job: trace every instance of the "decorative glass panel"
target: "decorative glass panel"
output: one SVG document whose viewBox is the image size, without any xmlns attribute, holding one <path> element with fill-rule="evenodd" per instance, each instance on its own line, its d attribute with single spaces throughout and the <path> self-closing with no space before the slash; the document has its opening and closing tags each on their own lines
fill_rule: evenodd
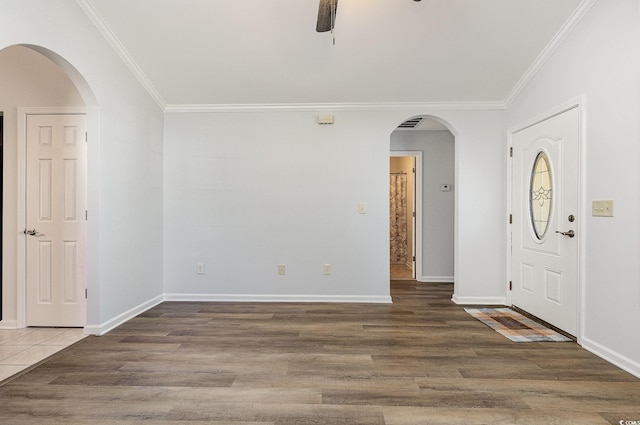
<svg viewBox="0 0 640 425">
<path fill-rule="evenodd" d="M 543 239 L 546 233 L 549 220 L 551 215 L 553 187 L 552 186 L 552 177 L 548 157 L 544 152 L 540 152 L 537 156 L 532 169 L 530 187 L 530 213 L 534 231 L 536 236 L 539 240 Z"/>
</svg>

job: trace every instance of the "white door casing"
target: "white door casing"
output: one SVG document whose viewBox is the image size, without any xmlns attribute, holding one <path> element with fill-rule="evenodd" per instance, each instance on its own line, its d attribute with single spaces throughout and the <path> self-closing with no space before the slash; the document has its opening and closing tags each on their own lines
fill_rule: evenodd
<svg viewBox="0 0 640 425">
<path fill-rule="evenodd" d="M 26 117 L 25 221 L 26 268 L 25 272 L 26 286 L 26 326 L 84 326 L 86 318 L 85 308 L 86 266 L 86 116 L 81 114 L 33 114 Z"/>
<path fill-rule="evenodd" d="M 421 282 L 422 272 L 422 183 L 422 177 L 423 151 L 390 151 L 390 157 L 413 157 L 413 161 L 415 172 L 411 178 L 413 179 L 413 210 L 415 214 L 412 221 L 413 229 L 412 228 L 413 238 L 412 244 L 413 246 L 413 256 L 415 260 L 412 259 L 412 277 Z"/>
<path fill-rule="evenodd" d="M 579 182 L 580 108 L 574 107 L 566 111 L 512 134 L 513 159 L 512 164 L 512 244 L 511 275 L 512 281 L 511 304 L 573 335 L 578 336 L 579 314 L 579 259 L 580 249 Z M 532 199 L 532 175 L 534 164 L 541 153 L 545 156 L 550 170 L 551 191 L 547 192 L 539 187 L 533 188 L 534 194 Z M 531 211 L 545 202 L 551 202 L 547 226 L 534 224 Z"/>
<path fill-rule="evenodd" d="M 412 192 L 411 219 L 412 240 L 411 247 L 411 259 L 412 279 L 416 279 L 417 274 L 416 265 L 417 254 L 416 251 L 418 234 L 416 230 L 417 212 L 417 204 L 416 200 L 417 192 L 416 188 L 417 186 L 417 169 L 416 158 L 414 155 L 412 158 Z"/>
</svg>

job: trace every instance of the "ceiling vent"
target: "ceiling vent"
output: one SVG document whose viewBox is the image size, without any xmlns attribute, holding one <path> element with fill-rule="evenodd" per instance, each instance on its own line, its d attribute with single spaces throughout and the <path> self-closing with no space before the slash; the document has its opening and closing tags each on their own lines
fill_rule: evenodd
<svg viewBox="0 0 640 425">
<path fill-rule="evenodd" d="M 398 128 L 408 129 L 412 129 L 414 128 L 422 122 L 424 118 L 422 117 L 416 117 L 418 118 L 414 118 L 407 120 L 398 126 Z"/>
</svg>

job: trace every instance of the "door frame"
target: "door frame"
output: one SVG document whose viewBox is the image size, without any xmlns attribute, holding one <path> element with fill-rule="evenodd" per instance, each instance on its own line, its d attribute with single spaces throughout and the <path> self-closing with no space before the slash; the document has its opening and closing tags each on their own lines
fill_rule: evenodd
<svg viewBox="0 0 640 425">
<path fill-rule="evenodd" d="M 415 174 L 414 196 L 415 210 L 415 225 L 413 229 L 413 243 L 415 246 L 414 254 L 416 258 L 415 265 L 413 272 L 415 275 L 415 280 L 422 283 L 422 247 L 423 243 L 422 238 L 422 201 L 423 195 L 422 191 L 423 155 L 423 151 L 401 151 L 391 150 L 389 157 L 413 157 L 416 171 Z"/>
<path fill-rule="evenodd" d="M 586 169 L 584 149 L 586 145 L 586 123 L 585 98 L 581 96 L 570 101 L 553 108 L 538 116 L 508 129 L 507 138 L 506 167 L 507 171 L 506 188 L 507 197 L 506 226 L 506 274 L 507 278 L 505 284 L 507 306 L 513 306 L 510 287 L 512 280 L 512 226 L 510 222 L 510 216 L 512 209 L 513 170 L 513 159 L 510 154 L 513 147 L 513 138 L 514 134 L 575 108 L 579 111 L 578 160 L 578 195 L 578 209 L 577 213 L 580 218 L 577 230 L 581 235 L 578 241 L 577 290 L 578 295 L 577 306 L 577 332 L 576 336 L 578 344 L 582 344 L 582 340 L 584 332 L 585 314 L 585 296 L 584 285 L 586 270 L 584 262 L 587 236 L 586 229 L 587 214 L 590 210 L 585 204 L 587 198 L 585 193 Z"/>
<path fill-rule="evenodd" d="M 87 115 L 87 108 L 83 107 L 19 107 L 17 111 L 18 124 L 17 135 L 17 226 L 18 237 L 17 242 L 17 306 L 16 310 L 17 316 L 17 328 L 25 328 L 27 323 L 26 312 L 26 292 L 27 288 L 26 279 L 26 238 L 22 237 L 23 230 L 26 229 L 26 173 L 27 119 L 29 115 Z M 85 310 L 85 326 L 87 320 Z M 89 236 L 85 234 L 85 239 Z"/>
</svg>

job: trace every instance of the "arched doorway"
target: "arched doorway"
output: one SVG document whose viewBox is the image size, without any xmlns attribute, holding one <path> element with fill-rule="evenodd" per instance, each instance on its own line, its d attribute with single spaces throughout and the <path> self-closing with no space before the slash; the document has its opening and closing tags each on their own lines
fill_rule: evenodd
<svg viewBox="0 0 640 425">
<path fill-rule="evenodd" d="M 393 173 L 398 173 L 399 163 L 414 164 L 413 166 L 404 165 L 399 177 L 412 171 L 414 175 L 408 175 L 408 193 L 406 203 L 408 207 L 413 204 L 414 208 L 407 208 L 406 232 L 408 236 L 406 242 L 399 242 L 408 246 L 407 250 L 412 252 L 404 263 L 404 267 L 398 264 L 404 262 L 393 252 L 394 244 L 398 245 L 397 234 L 393 229 L 398 223 L 394 216 L 392 200 L 395 195 L 390 192 L 390 261 L 391 279 L 414 279 L 420 282 L 454 282 L 455 198 L 455 136 L 441 119 L 426 115 L 409 117 L 391 133 L 390 172 L 390 191 L 392 187 L 391 181 L 397 180 Z"/>
<path fill-rule="evenodd" d="M 3 248 L 2 313 L 2 327 L 22 327 L 26 326 L 25 237 L 22 231 L 27 225 L 25 217 L 25 188 L 27 172 L 24 144 L 24 124 L 27 113 L 46 116 L 48 111 L 59 115 L 71 112 L 85 114 L 89 125 L 89 132 L 97 128 L 96 99 L 87 82 L 71 64 L 55 53 L 41 46 L 25 45 L 13 45 L 0 50 L 0 110 L 3 116 L 4 143 L 3 172 L 4 179 L 2 241 Z M 87 260 L 83 255 L 81 283 L 85 289 L 89 284 L 86 278 Z M 85 310 L 80 326 L 85 326 L 87 314 Z M 85 134 L 77 135 L 78 140 L 85 141 Z M 92 190 L 84 190 L 84 197 Z M 86 217 L 83 210 L 81 219 Z"/>
</svg>

